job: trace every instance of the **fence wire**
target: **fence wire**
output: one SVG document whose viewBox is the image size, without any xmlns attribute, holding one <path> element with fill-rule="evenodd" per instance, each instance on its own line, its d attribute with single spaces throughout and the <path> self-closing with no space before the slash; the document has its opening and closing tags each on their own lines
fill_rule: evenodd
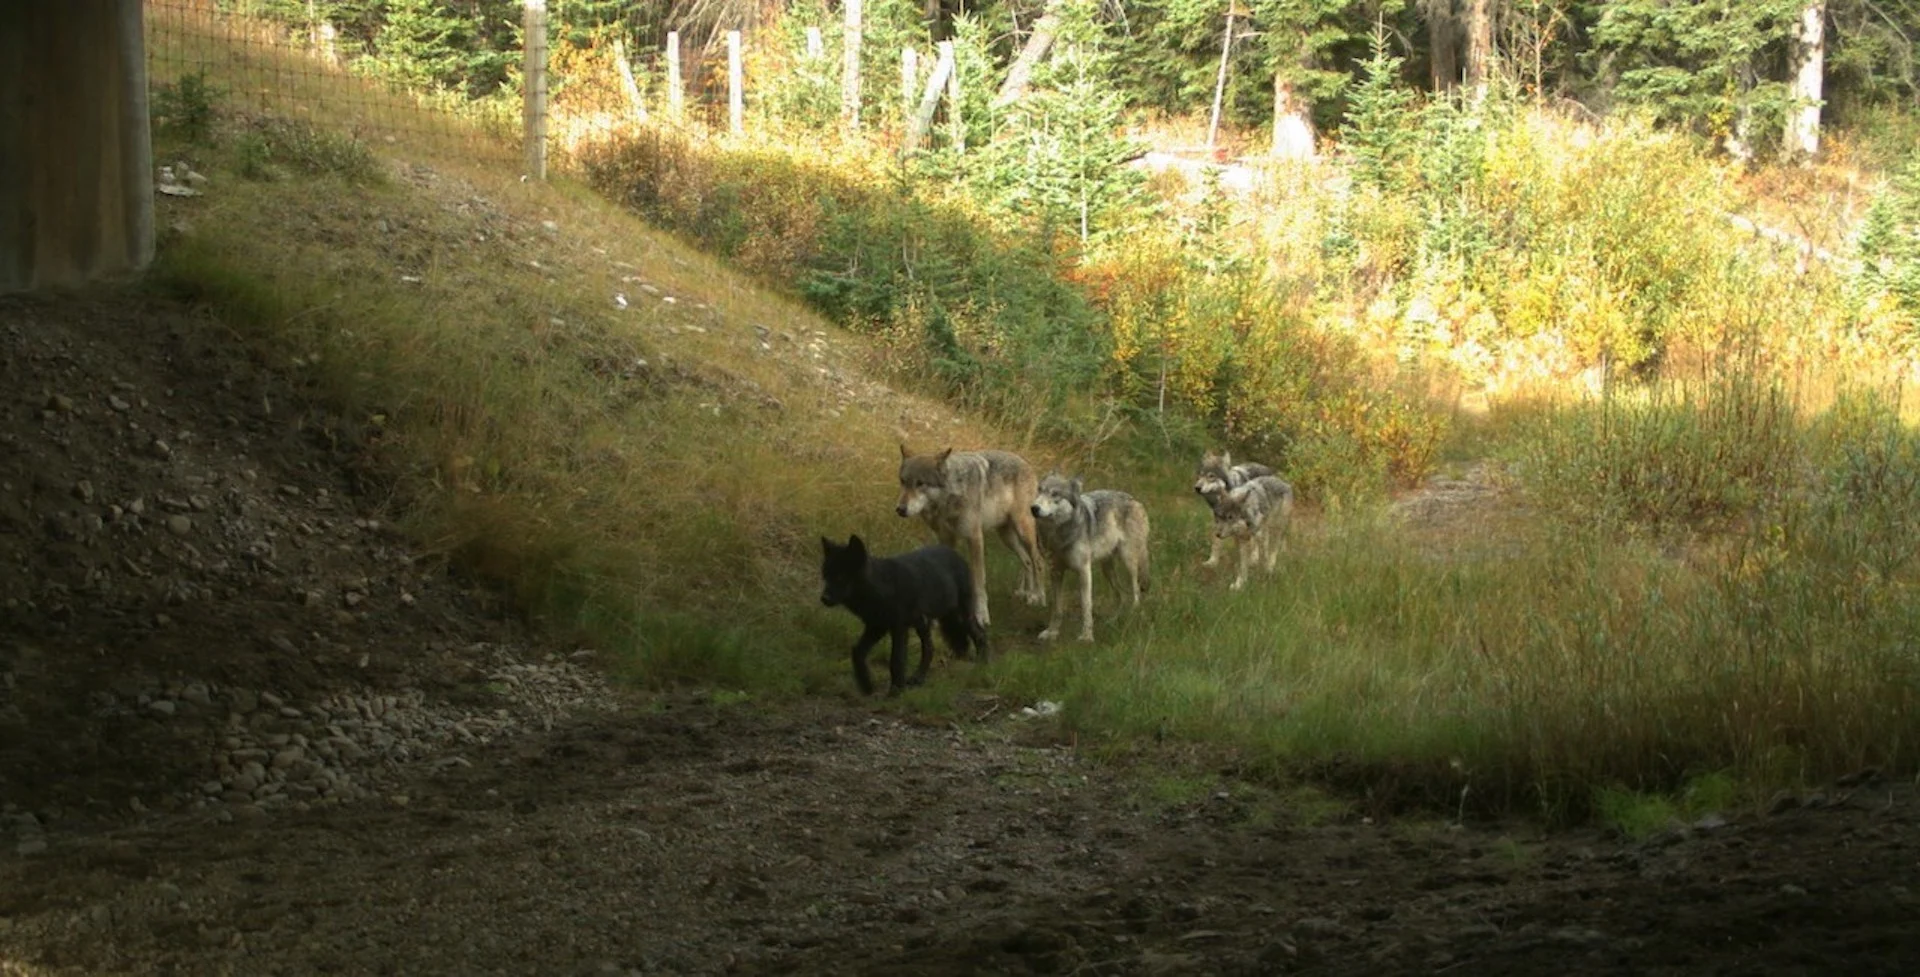
<svg viewBox="0 0 1920 977">
<path fill-rule="evenodd" d="M 525 161 L 524 7 L 520 0 L 473 0 L 464 3 L 358 4 L 324 0 L 144 0 L 149 78 L 156 95 L 190 78 L 202 83 L 218 108 L 243 120 L 262 117 L 290 118 L 336 128 L 376 147 L 384 144 L 518 166 Z M 564 166 L 579 145 L 612 135 L 659 127 L 692 135 L 725 132 L 729 125 L 728 60 L 724 24 L 688 22 L 686 31 L 675 29 L 671 4 L 663 1 L 610 6 L 596 0 L 549 0 L 546 13 L 548 98 L 542 106 L 550 158 Z M 450 25 L 460 28 L 442 48 L 424 47 L 419 40 Z M 397 19 L 403 7 L 439 19 L 402 24 Z M 677 59 L 678 99 L 670 85 Z"/>
</svg>

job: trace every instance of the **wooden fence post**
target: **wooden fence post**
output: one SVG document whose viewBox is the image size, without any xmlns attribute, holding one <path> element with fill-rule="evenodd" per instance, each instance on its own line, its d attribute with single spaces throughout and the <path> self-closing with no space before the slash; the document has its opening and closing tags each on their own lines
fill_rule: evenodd
<svg viewBox="0 0 1920 977">
<path fill-rule="evenodd" d="M 951 144 L 956 152 L 965 152 L 965 133 L 961 105 L 961 83 L 956 51 L 951 40 L 939 42 L 944 48 L 942 55 L 953 64 L 948 76 L 947 95 Z"/>
<path fill-rule="evenodd" d="M 849 132 L 856 131 L 860 128 L 860 67 L 862 36 L 862 0 L 845 0 L 845 21 L 842 105 L 842 112 Z"/>
<path fill-rule="evenodd" d="M 683 118 L 684 108 L 684 87 L 682 79 L 680 52 L 680 37 L 678 31 L 670 31 L 667 36 L 666 55 L 668 78 L 668 92 L 669 114 L 676 123 Z"/>
<path fill-rule="evenodd" d="M 527 171 L 530 178 L 544 181 L 546 176 L 547 86 L 548 41 L 546 0 L 525 0 L 523 25 L 524 29 L 523 68 L 524 75 L 523 128 Z"/>
<path fill-rule="evenodd" d="M 729 128 L 732 135 L 737 137 L 744 135 L 743 102 L 743 68 L 740 30 L 729 30 L 726 35 L 727 39 L 729 82 Z"/>
</svg>

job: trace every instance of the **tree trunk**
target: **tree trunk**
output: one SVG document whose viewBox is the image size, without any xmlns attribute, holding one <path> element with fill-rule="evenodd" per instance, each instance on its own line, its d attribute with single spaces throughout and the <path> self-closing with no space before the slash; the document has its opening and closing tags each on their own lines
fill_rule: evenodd
<svg viewBox="0 0 1920 977">
<path fill-rule="evenodd" d="M 1274 88 L 1274 124 L 1272 154 L 1276 159 L 1309 160 L 1315 156 L 1315 136 L 1309 114 L 1309 106 L 1297 96 L 1292 84 L 1284 72 L 1276 72 Z"/>
<path fill-rule="evenodd" d="M 993 101 L 994 108 L 1002 107 L 1018 100 L 1027 88 L 1033 70 L 1045 56 L 1054 40 L 1059 26 L 1059 18 L 1052 9 L 1055 4 L 1050 2 L 1049 8 L 1035 24 L 1022 51 L 1011 66 Z"/>
<path fill-rule="evenodd" d="M 1422 5 L 1428 25 L 1431 85 L 1435 92 L 1451 91 L 1458 86 L 1460 79 L 1459 50 L 1461 37 L 1459 20 L 1454 10 L 1452 0 L 1426 0 Z"/>
<path fill-rule="evenodd" d="M 1810 161 L 1819 152 L 1825 50 L 1824 39 L 1825 0 L 1807 0 L 1801 12 L 1795 39 L 1794 54 L 1796 69 L 1792 92 L 1793 102 L 1788 119 L 1785 143 L 1787 154 L 1804 162 Z"/>
<path fill-rule="evenodd" d="M 636 120 L 643 122 L 647 121 L 648 115 L 643 96 L 639 88 L 629 60 L 624 38 L 616 37 L 613 42 L 613 52 L 624 92 Z"/>
<path fill-rule="evenodd" d="M 1222 108 L 1230 54 L 1233 40 L 1234 18 L 1234 9 L 1230 2 L 1226 18 L 1226 22 L 1216 80 L 1206 144 L 1209 155 L 1214 150 Z"/>
<path fill-rule="evenodd" d="M 903 141 L 903 153 L 910 154 L 917 149 L 921 138 L 931 125 L 941 97 L 955 68 L 954 44 L 950 41 L 941 41 L 938 46 L 939 54 L 919 105 L 909 121 L 909 126 Z"/>
<path fill-rule="evenodd" d="M 1493 19 L 1492 0 L 1469 0 L 1468 5 L 1466 56 L 1464 75 L 1465 82 L 1476 98 L 1484 96 L 1493 66 Z"/>
</svg>

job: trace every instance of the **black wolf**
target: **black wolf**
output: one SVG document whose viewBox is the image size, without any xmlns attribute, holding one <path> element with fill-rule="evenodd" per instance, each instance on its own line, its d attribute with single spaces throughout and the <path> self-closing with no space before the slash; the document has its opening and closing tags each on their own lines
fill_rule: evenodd
<svg viewBox="0 0 1920 977">
<path fill-rule="evenodd" d="M 956 550 L 944 545 L 931 545 L 894 557 L 870 557 L 862 539 L 854 534 L 844 546 L 823 537 L 822 602 L 826 606 L 844 606 L 861 620 L 865 628 L 851 651 L 855 678 L 862 694 L 873 694 L 873 681 L 866 658 L 883 635 L 891 634 L 890 695 L 899 695 L 907 685 L 919 685 L 927 675 L 932 657 L 931 624 L 936 621 L 956 657 L 966 657 L 970 643 L 980 650 L 983 662 L 989 654 L 985 627 L 977 618 L 973 578 L 968 565 Z M 909 628 L 918 633 L 922 655 L 915 675 L 909 680 L 906 674 Z"/>
</svg>

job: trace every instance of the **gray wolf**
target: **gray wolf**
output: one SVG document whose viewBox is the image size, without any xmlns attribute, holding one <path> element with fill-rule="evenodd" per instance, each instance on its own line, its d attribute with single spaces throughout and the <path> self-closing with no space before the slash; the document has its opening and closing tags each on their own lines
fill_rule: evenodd
<svg viewBox="0 0 1920 977">
<path fill-rule="evenodd" d="M 1141 593 L 1149 587 L 1149 520 L 1143 504 L 1124 492 L 1109 490 L 1083 491 L 1081 480 L 1051 473 L 1038 485 L 1038 492 L 1030 507 L 1042 547 L 1053 569 L 1054 603 L 1049 625 L 1039 636 L 1042 641 L 1058 637 L 1067 591 L 1062 579 L 1069 568 L 1078 573 L 1081 610 L 1080 641 L 1093 641 L 1092 593 L 1094 564 L 1098 563 L 1117 590 L 1116 567 L 1125 569 L 1130 580 L 1133 605 L 1138 606 Z"/>
<path fill-rule="evenodd" d="M 952 448 L 936 453 L 914 454 L 903 441 L 898 478 L 902 490 L 895 510 L 900 517 L 919 516 L 933 529 L 939 542 L 962 552 L 972 569 L 976 616 L 983 625 L 990 623 L 986 587 L 985 532 L 995 531 L 1022 562 L 1022 579 L 1015 593 L 1034 605 L 1045 604 L 1044 564 L 1028 505 L 1038 490 L 1033 468 L 1018 455 L 1002 451 L 955 452 Z"/>
<path fill-rule="evenodd" d="M 1249 462 L 1237 465 L 1233 464 L 1229 452 L 1214 452 L 1210 450 L 1204 453 L 1197 471 L 1194 489 L 1209 506 L 1210 510 L 1217 512 L 1219 501 L 1230 491 L 1255 478 L 1277 474 L 1272 468 L 1263 464 Z M 1223 543 L 1216 535 L 1203 566 L 1212 567 L 1217 565 Z"/>
<path fill-rule="evenodd" d="M 1269 573 L 1273 570 L 1280 545 L 1287 531 L 1294 505 L 1294 491 L 1288 483 L 1274 476 L 1260 476 L 1226 493 L 1214 507 L 1214 535 L 1216 543 L 1229 539 L 1237 540 L 1239 553 L 1238 572 L 1230 588 L 1237 590 L 1244 586 L 1250 564 L 1259 559 Z"/>
<path fill-rule="evenodd" d="M 920 684 L 927 676 L 932 657 L 931 624 L 936 621 L 956 657 L 967 658 L 969 644 L 979 648 L 983 662 L 989 654 L 985 629 L 973 614 L 973 582 L 967 565 L 960 555 L 948 546 L 932 545 L 890 558 L 870 556 L 862 539 L 854 534 L 844 546 L 823 537 L 822 604 L 845 607 L 861 620 L 865 628 L 851 651 L 855 678 L 862 694 L 871 695 L 874 685 L 866 658 L 883 635 L 891 635 L 890 695 L 899 695 L 906 686 Z M 916 674 L 910 679 L 906 675 L 909 628 L 917 633 L 922 651 Z"/>
</svg>

